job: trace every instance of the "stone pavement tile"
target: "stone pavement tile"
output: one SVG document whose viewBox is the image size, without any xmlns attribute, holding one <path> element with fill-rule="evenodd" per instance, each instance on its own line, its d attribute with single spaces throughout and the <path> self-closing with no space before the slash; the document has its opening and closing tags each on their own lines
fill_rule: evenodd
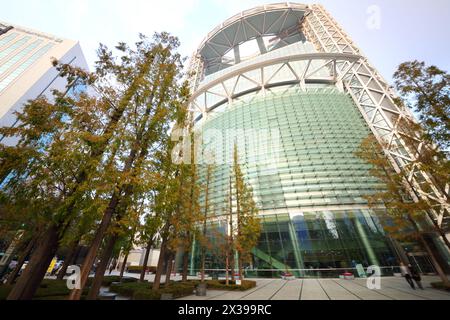
<svg viewBox="0 0 450 320">
<path fill-rule="evenodd" d="M 431 287 L 431 283 L 434 282 L 441 282 L 441 279 L 437 276 L 430 276 L 424 275 L 426 276 L 422 276 L 422 282 L 423 282 L 427 285 Z M 450 279 L 450 276 L 447 277 Z"/>
<path fill-rule="evenodd" d="M 377 290 L 371 290 L 366 287 L 368 286 L 363 286 L 359 284 L 352 280 L 344 280 L 338 279 L 340 280 L 336 280 L 337 283 L 363 300 L 391 300 L 393 299 L 389 297 L 382 294 L 381 291 Z"/>
<path fill-rule="evenodd" d="M 236 292 L 208 290 L 207 297 L 200 297 L 192 296 L 183 298 L 179 300 L 291 300 L 298 300 L 301 295 L 301 300 L 348 300 L 352 299 L 373 300 L 385 300 L 389 299 L 398 300 L 450 300 L 450 293 L 430 288 L 430 282 L 435 282 L 440 280 L 436 277 L 424 277 L 423 282 L 426 290 L 412 290 L 403 278 L 393 277 L 384 277 L 381 284 L 382 286 L 381 290 L 371 290 L 367 288 L 367 279 L 356 279 L 351 281 L 338 279 L 306 279 L 302 280 L 286 281 L 278 279 L 258 279 L 256 288 L 243 292 L 238 291 Z"/>
<path fill-rule="evenodd" d="M 305 279 L 303 282 L 303 286 L 301 296 L 301 300 L 330 300 L 326 293 L 325 292 L 322 288 L 317 279 Z"/>
<path fill-rule="evenodd" d="M 192 300 L 190 301 L 199 300 L 211 300 L 216 298 L 229 292 L 227 291 L 211 290 L 207 290 L 207 295 L 206 297 L 202 297 L 194 295 L 189 296 L 178 299 L 179 300 Z"/>
<path fill-rule="evenodd" d="M 415 295 L 413 290 L 411 288 L 411 292 L 408 292 L 400 290 L 396 288 L 391 287 L 385 283 L 382 279 L 382 283 L 380 292 L 384 295 L 389 297 L 394 300 L 426 300 L 425 298 Z M 355 279 L 355 282 L 362 286 L 366 286 L 366 279 Z M 386 279 L 383 280 L 386 281 Z"/>
<path fill-rule="evenodd" d="M 241 292 L 242 291 L 226 291 L 221 295 L 216 296 L 213 298 L 208 300 L 224 300 L 228 301 L 235 300 L 240 300 L 251 294 L 256 291 L 263 289 L 266 286 L 273 282 L 275 282 L 278 280 L 269 279 L 265 279 L 263 280 L 256 280 L 257 282 L 257 287 L 250 290 Z"/>
<path fill-rule="evenodd" d="M 271 300 L 300 300 L 300 295 L 302 290 L 303 284 L 303 280 L 292 280 L 294 281 L 289 281 L 279 292 L 275 294 Z"/>
<path fill-rule="evenodd" d="M 422 290 L 418 288 L 414 290 L 409 286 L 403 278 L 388 278 L 385 282 L 382 286 L 384 285 L 390 288 L 394 288 L 401 291 L 410 293 L 425 299 L 438 300 L 450 300 L 450 293 L 449 293 L 432 288 L 429 281 L 423 281 L 423 285 L 426 290 Z"/>
<path fill-rule="evenodd" d="M 350 292 L 331 279 L 327 279 L 325 280 L 319 280 L 319 282 L 322 287 L 331 300 L 360 300 L 360 298 Z"/>
<path fill-rule="evenodd" d="M 271 282 L 265 286 L 241 298 L 241 300 L 270 300 L 280 289 L 286 285 L 288 281 L 282 280 L 276 280 Z"/>
<path fill-rule="evenodd" d="M 242 292 L 238 291 L 234 292 L 228 291 L 223 294 L 207 300 L 221 300 L 226 301 L 241 300 L 244 296 L 248 294 L 248 292 Z"/>
</svg>

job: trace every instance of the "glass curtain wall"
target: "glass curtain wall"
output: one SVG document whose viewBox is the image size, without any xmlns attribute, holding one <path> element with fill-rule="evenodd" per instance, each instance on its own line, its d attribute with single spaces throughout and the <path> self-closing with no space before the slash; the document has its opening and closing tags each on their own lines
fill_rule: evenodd
<svg viewBox="0 0 450 320">
<path fill-rule="evenodd" d="M 372 192 L 378 182 L 368 174 L 369 166 L 354 155 L 361 142 L 370 132 L 363 118 L 349 96 L 334 89 L 314 86 L 303 92 L 297 87 L 279 87 L 262 94 L 245 96 L 245 100 L 221 107 L 197 130 L 222 162 L 215 166 L 211 185 L 209 217 L 213 220 L 225 216 L 229 210 L 228 201 L 233 145 L 237 143 L 241 165 L 248 183 L 252 186 L 255 199 L 260 210 L 263 231 L 257 247 L 253 252 L 253 261 L 246 266 L 246 276 L 274 277 L 288 271 L 300 276 L 324 277 L 335 276 L 360 264 L 364 266 L 377 265 L 382 267 L 385 274 L 392 273 L 392 266 L 398 262 L 376 214 L 368 209 L 363 196 Z M 267 163 L 267 151 L 255 147 L 255 134 L 245 135 L 246 130 L 275 130 L 278 134 L 278 145 L 271 146 L 277 155 L 277 162 Z M 207 269 L 224 271 L 225 261 L 223 254 L 216 250 L 208 250 Z M 209 233 L 213 249 L 218 237 L 213 234 L 221 230 L 224 235 L 227 231 L 226 225 L 216 223 Z M 232 129 L 244 133 L 237 139 L 218 138 L 217 134 Z M 200 264 L 200 250 L 197 243 L 191 263 L 192 272 L 198 271 Z M 200 177 L 205 183 L 206 169 L 200 169 Z M 214 131 L 215 138 L 207 136 Z"/>
</svg>

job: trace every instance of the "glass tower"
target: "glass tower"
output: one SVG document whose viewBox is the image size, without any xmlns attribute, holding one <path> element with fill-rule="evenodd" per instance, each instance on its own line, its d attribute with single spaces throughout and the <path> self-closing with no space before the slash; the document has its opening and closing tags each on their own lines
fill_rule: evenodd
<svg viewBox="0 0 450 320">
<path fill-rule="evenodd" d="M 282 272 L 288 271 L 300 276 L 335 276 L 360 265 L 366 267 L 373 265 L 380 266 L 385 275 L 391 273 L 403 251 L 396 241 L 387 236 L 380 220 L 383 210 L 376 212 L 369 208 L 363 196 L 373 192 L 378 182 L 369 175 L 369 166 L 355 156 L 355 152 L 364 138 L 372 133 L 379 139 L 390 142 L 389 152 L 398 167 L 402 167 L 407 163 L 409 155 L 396 129 L 400 117 L 411 117 L 410 111 L 398 108 L 393 101 L 395 96 L 386 83 L 324 9 L 318 5 L 283 3 L 258 7 L 243 12 L 227 20 L 208 34 L 191 60 L 191 81 L 193 88 L 191 107 L 196 131 L 203 139 L 199 160 L 203 164 L 212 159 L 215 163 L 210 189 L 209 224 L 208 233 L 214 246 L 220 247 L 215 234 L 229 232 L 225 218 L 230 206 L 227 201 L 230 187 L 231 166 L 234 144 L 238 147 L 239 158 L 247 183 L 251 186 L 259 209 L 263 232 L 257 246 L 253 251 L 253 259 L 246 267 L 246 276 L 276 277 Z M 218 250 L 210 249 L 206 263 L 209 270 L 223 270 L 225 261 Z M 194 274 L 200 267 L 200 252 L 196 244 L 191 255 L 191 270 Z M 429 177 L 418 171 L 412 176 L 425 181 Z M 200 165 L 200 177 L 204 182 L 206 175 L 205 165 Z M 446 210 L 441 216 L 437 212 L 436 219 L 443 219 Z M 440 197 L 436 192 L 432 196 Z"/>
</svg>

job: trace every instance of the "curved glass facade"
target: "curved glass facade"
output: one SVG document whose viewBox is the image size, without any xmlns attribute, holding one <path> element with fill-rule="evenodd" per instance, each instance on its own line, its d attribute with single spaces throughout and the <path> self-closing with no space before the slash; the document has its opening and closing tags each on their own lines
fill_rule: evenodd
<svg viewBox="0 0 450 320">
<path fill-rule="evenodd" d="M 248 266 L 247 276 L 273 276 L 287 270 L 303 276 L 326 276 L 330 269 L 342 269 L 351 268 L 358 264 L 388 266 L 395 265 L 396 260 L 390 249 L 378 218 L 369 210 L 363 196 L 371 192 L 377 182 L 368 173 L 369 167 L 354 155 L 362 140 L 369 134 L 369 130 L 357 108 L 349 96 L 329 88 L 312 88 L 305 91 L 297 88 L 280 87 L 269 93 L 255 95 L 231 106 L 207 120 L 199 130 L 211 150 L 225 162 L 215 166 L 210 192 L 210 214 L 218 216 L 226 215 L 233 141 L 237 141 L 241 165 L 247 181 L 252 187 L 260 212 L 263 231 L 258 247 L 254 251 L 253 263 Z M 268 129 L 272 132 L 278 132 L 277 145 L 272 145 L 270 150 L 278 155 L 275 162 L 267 162 L 267 149 L 254 147 L 259 137 L 245 132 L 263 132 Z M 208 269 L 223 269 L 223 259 L 210 254 Z M 231 130 L 238 133 L 236 140 L 228 139 L 224 135 Z M 227 229 L 218 222 L 211 222 L 223 232 Z M 206 170 L 201 170 L 201 176 L 204 182 Z"/>
<path fill-rule="evenodd" d="M 251 185 L 260 213 L 262 232 L 258 245 L 254 248 L 252 262 L 246 265 L 246 276 L 277 277 L 280 273 L 289 271 L 299 276 L 323 277 L 337 276 L 347 270 L 356 272 L 356 265 L 379 265 L 385 274 L 392 273 L 392 266 L 397 265 L 398 245 L 385 235 L 378 213 L 369 209 L 364 197 L 377 187 L 377 181 L 369 175 L 369 166 L 353 154 L 371 131 L 370 121 L 381 127 L 379 112 L 366 113 L 376 107 L 369 101 L 367 90 L 378 90 L 370 77 L 366 87 L 351 89 L 356 73 L 364 79 L 370 71 L 361 65 L 365 63 L 358 51 L 350 51 L 345 47 L 335 50 L 325 50 L 318 44 L 332 48 L 331 40 L 324 43 L 314 37 L 316 33 L 304 28 L 317 8 L 300 4 L 282 3 L 258 7 L 234 16 L 212 31 L 202 43 L 191 62 L 193 94 L 191 104 L 196 132 L 202 139 L 199 161 L 200 177 L 205 183 L 207 161 L 214 160 L 214 172 L 209 188 L 209 237 L 212 244 L 206 263 L 207 270 L 224 270 L 223 237 L 217 236 L 229 232 L 225 218 L 229 212 L 228 199 L 234 144 L 238 147 L 239 159 L 247 183 Z M 200 251 L 196 243 L 190 257 L 190 270 L 194 273 L 200 269 Z M 369 93 L 379 101 L 387 97 Z"/>
</svg>

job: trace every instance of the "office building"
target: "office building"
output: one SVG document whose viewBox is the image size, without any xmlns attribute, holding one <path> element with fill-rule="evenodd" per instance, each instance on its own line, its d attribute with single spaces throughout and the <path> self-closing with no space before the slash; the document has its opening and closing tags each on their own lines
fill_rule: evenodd
<svg viewBox="0 0 450 320">
<path fill-rule="evenodd" d="M 398 130 L 398 121 L 403 117 L 411 117 L 410 111 L 400 108 L 394 103 L 395 93 L 343 30 L 321 5 L 306 5 L 290 3 L 281 3 L 257 7 L 235 15 L 210 32 L 194 54 L 191 63 L 193 93 L 191 107 L 195 121 L 195 131 L 202 135 L 207 149 L 212 152 L 216 164 L 210 189 L 210 228 L 225 234 L 230 231 L 226 220 L 232 157 L 234 144 L 238 145 L 239 157 L 247 182 L 251 185 L 259 209 L 263 230 L 258 246 L 254 249 L 252 262 L 246 266 L 246 275 L 272 277 L 289 270 L 299 276 L 335 276 L 358 265 L 366 267 L 373 265 L 381 266 L 384 274 L 392 274 L 394 266 L 398 265 L 400 255 L 408 256 L 424 272 L 434 272 L 429 258 L 417 244 L 401 244 L 387 235 L 383 227 L 383 209 L 371 210 L 363 196 L 375 191 L 379 182 L 368 174 L 370 167 L 354 154 L 362 142 L 370 133 L 389 145 L 388 152 L 398 167 L 404 167 L 412 157 L 402 140 Z M 445 223 L 448 210 L 445 198 L 432 186 L 425 195 L 442 205 L 433 218 L 440 223 Z M 224 270 L 224 258 L 216 251 L 210 250 L 207 261 L 207 270 Z M 191 255 L 190 266 L 193 273 L 200 269 L 200 254 L 197 242 Z M 411 176 L 415 183 L 430 183 L 430 177 L 416 169 Z M 448 253 L 439 238 L 430 241 L 436 249 Z M 200 175 L 204 182 L 206 173 L 204 169 Z"/>
<path fill-rule="evenodd" d="M 88 67 L 78 42 L 61 38 L 8 23 L 0 21 L 0 127 L 15 126 L 17 122 L 14 112 L 21 111 L 26 102 L 43 95 L 51 99 L 51 91 L 55 89 L 65 92 L 66 80 L 58 76 L 58 71 L 52 66 L 52 58 L 87 70 Z M 15 144 L 17 140 L 0 136 L 0 142 L 9 145 Z"/>
</svg>

